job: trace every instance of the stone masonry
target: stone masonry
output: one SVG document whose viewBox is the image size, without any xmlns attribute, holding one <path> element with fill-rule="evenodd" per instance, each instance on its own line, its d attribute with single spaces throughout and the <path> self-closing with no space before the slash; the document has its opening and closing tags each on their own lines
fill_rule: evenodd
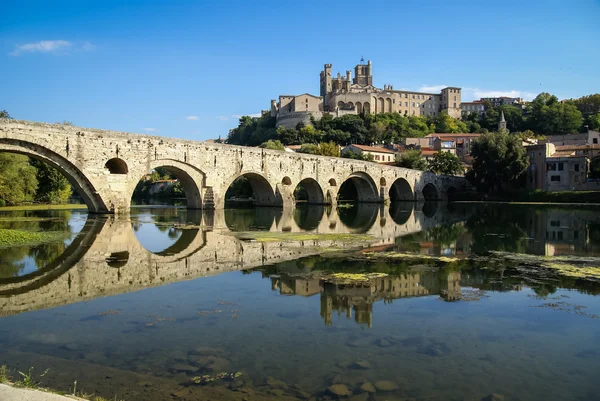
<svg viewBox="0 0 600 401">
<path fill-rule="evenodd" d="M 0 150 L 24 154 L 44 161 L 60 170 L 70 181 L 74 189 L 82 196 L 90 211 L 96 213 L 128 213 L 133 191 L 141 177 L 158 167 L 164 167 L 181 181 L 186 191 L 188 208 L 203 209 L 224 208 L 226 190 L 237 177 L 246 176 L 253 187 L 256 206 L 292 207 L 294 203 L 293 190 L 302 181 L 308 193 L 309 203 L 315 204 L 336 203 L 339 188 L 346 180 L 352 180 L 357 189 L 359 202 L 383 203 L 391 199 L 411 201 L 430 200 L 446 200 L 448 191 L 462 190 L 466 184 L 464 178 L 435 175 L 431 173 L 348 159 L 312 155 L 178 139 L 43 123 L 1 119 L 0 124 Z"/>
</svg>

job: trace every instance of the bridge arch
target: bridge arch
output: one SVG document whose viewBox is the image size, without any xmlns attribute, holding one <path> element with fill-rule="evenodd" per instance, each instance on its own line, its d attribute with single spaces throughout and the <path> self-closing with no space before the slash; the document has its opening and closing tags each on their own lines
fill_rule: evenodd
<svg viewBox="0 0 600 401">
<path fill-rule="evenodd" d="M 311 178 L 305 178 L 298 183 L 294 191 L 294 195 L 296 202 L 300 201 L 304 201 L 308 204 L 319 204 L 321 205 L 325 203 L 325 197 L 322 189 L 320 185 L 315 179 Z M 298 197 L 301 196 L 302 198 Z"/>
<path fill-rule="evenodd" d="M 182 185 L 185 192 L 187 209 L 202 209 L 203 205 L 201 193 L 205 179 L 205 174 L 200 170 L 189 164 L 172 159 L 158 159 L 149 164 L 149 170 L 153 170 L 157 168 L 163 168 L 178 180 Z M 130 184 L 129 191 L 129 199 L 133 196 L 135 189 L 139 182 L 135 180 Z M 143 175 L 141 172 L 139 176 Z"/>
<path fill-rule="evenodd" d="M 252 189 L 253 194 L 252 196 L 253 202 L 255 206 L 282 206 L 282 201 L 281 196 L 278 196 L 270 183 L 262 174 L 255 172 L 247 172 L 238 174 L 230 180 L 228 185 L 224 187 L 226 191 L 224 195 L 225 201 L 229 196 L 229 191 L 232 185 L 237 180 L 242 177 L 247 180 Z"/>
<path fill-rule="evenodd" d="M 428 183 L 423 187 L 422 192 L 423 198 L 427 201 L 433 201 L 438 200 L 440 199 L 438 190 L 437 189 L 435 185 L 431 183 Z"/>
<path fill-rule="evenodd" d="M 340 187 L 338 194 L 338 201 L 348 201 L 348 200 L 360 202 L 381 202 L 377 185 L 371 176 L 367 172 L 356 171 L 346 178 Z"/>
<path fill-rule="evenodd" d="M 51 150 L 45 147 L 29 142 L 8 138 L 0 138 L 0 152 L 5 152 L 22 154 L 41 161 L 55 168 L 61 172 L 70 183 L 74 191 L 78 193 L 84 201 L 90 212 L 97 213 L 111 212 L 112 206 L 106 204 L 94 186 L 80 169 L 65 158 Z"/>
<path fill-rule="evenodd" d="M 110 173 L 111 174 L 127 174 L 129 170 L 127 164 L 123 159 L 117 157 L 115 158 L 110 159 L 105 163 L 105 167 Z"/>
<path fill-rule="evenodd" d="M 389 197 L 392 202 L 397 201 L 414 201 L 414 194 L 411 186 L 409 182 L 404 178 L 400 177 L 395 180 L 391 186 L 389 192 Z"/>
</svg>

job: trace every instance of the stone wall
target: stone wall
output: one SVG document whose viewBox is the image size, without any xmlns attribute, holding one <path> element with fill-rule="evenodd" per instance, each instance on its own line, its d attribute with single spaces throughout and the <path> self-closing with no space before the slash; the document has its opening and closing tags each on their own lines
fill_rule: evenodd
<svg viewBox="0 0 600 401">
<path fill-rule="evenodd" d="M 165 167 L 180 180 L 187 193 L 187 207 L 192 208 L 224 208 L 225 194 L 230 184 L 241 175 L 247 177 L 254 188 L 256 205 L 290 207 L 294 205 L 293 191 L 300 181 L 309 182 L 316 192 L 308 195 L 314 199 L 330 199 L 335 203 L 340 186 L 350 178 L 360 187 L 359 201 L 383 203 L 389 199 L 392 187 L 398 179 L 407 182 L 410 190 L 407 199 L 424 200 L 424 186 L 435 188 L 435 199 L 445 200 L 448 188 L 462 189 L 466 183 L 461 177 L 438 176 L 432 173 L 376 164 L 371 162 L 263 149 L 160 137 L 78 127 L 12 120 L 0 120 L 0 150 L 21 153 L 43 160 L 61 170 L 84 200 L 92 212 L 128 212 L 133 191 L 141 177 L 157 167 Z"/>
</svg>

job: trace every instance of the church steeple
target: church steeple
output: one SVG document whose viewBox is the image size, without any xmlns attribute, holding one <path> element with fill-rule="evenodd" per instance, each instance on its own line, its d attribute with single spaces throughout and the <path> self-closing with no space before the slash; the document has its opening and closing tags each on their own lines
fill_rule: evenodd
<svg viewBox="0 0 600 401">
<path fill-rule="evenodd" d="M 499 123 L 498 124 L 498 131 L 507 130 L 507 125 L 503 111 L 501 111 L 501 118 Z"/>
</svg>

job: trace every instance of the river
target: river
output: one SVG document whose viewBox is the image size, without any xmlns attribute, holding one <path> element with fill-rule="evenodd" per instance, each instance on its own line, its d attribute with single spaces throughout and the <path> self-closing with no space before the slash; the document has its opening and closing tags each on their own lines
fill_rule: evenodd
<svg viewBox="0 0 600 401">
<path fill-rule="evenodd" d="M 42 385 L 68 392 L 76 391 L 121 400 L 312 400 L 348 399 L 357 401 L 444 400 L 600 400 L 597 381 L 600 377 L 600 218 L 599 208 L 472 204 L 399 204 L 388 207 L 365 204 L 333 210 L 323 207 L 299 207 L 294 210 L 259 208 L 199 212 L 164 206 L 138 206 L 127 216 L 96 216 L 80 210 L 0 212 L 0 229 L 58 233 L 48 242 L 0 248 L 0 362 L 14 371 L 33 369 Z"/>
</svg>

